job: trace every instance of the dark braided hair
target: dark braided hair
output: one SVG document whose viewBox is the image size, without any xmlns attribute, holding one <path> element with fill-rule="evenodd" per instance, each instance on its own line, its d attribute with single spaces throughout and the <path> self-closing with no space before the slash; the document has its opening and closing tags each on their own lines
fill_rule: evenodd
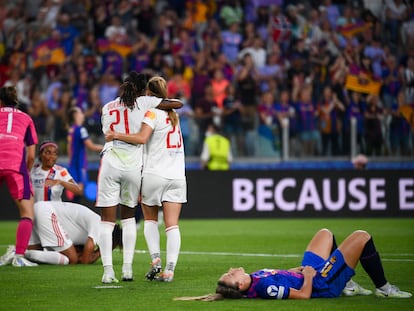
<svg viewBox="0 0 414 311">
<path fill-rule="evenodd" d="M 18 100 L 17 91 L 15 87 L 13 86 L 7 86 L 9 87 L 4 87 L 0 88 L 0 99 L 4 104 L 4 106 L 12 107 L 16 107 L 19 103 Z"/>
<path fill-rule="evenodd" d="M 216 293 L 219 294 L 220 294 L 225 298 L 235 299 L 239 299 L 243 298 L 243 294 L 242 293 L 239 289 L 237 285 L 229 285 L 221 281 L 218 281 L 216 289 Z"/>
<path fill-rule="evenodd" d="M 151 75 L 147 73 L 138 73 L 135 71 L 131 71 L 128 76 L 124 81 L 124 82 L 120 87 L 120 101 L 125 104 L 129 108 L 133 108 L 135 103 L 136 98 L 144 94 L 147 86 L 147 84 L 151 77 Z"/>
</svg>

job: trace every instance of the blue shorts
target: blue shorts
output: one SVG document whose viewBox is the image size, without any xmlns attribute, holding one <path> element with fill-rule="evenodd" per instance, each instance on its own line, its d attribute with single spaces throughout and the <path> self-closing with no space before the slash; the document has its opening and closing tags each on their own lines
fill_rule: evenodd
<svg viewBox="0 0 414 311">
<path fill-rule="evenodd" d="M 347 283 L 355 273 L 354 269 L 350 268 L 345 262 L 342 254 L 337 248 L 326 261 L 324 259 L 312 252 L 305 252 L 302 262 L 302 266 L 312 266 L 317 272 L 317 273 L 313 280 L 312 298 L 332 298 L 340 296 Z"/>
</svg>

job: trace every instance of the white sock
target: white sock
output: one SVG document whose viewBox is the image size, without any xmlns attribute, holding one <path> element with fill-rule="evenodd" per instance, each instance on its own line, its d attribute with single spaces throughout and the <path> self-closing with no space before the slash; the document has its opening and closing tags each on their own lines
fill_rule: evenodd
<svg viewBox="0 0 414 311">
<path fill-rule="evenodd" d="M 101 222 L 101 229 L 99 241 L 99 248 L 100 250 L 102 263 L 104 267 L 108 266 L 112 267 L 113 264 L 112 259 L 112 233 L 116 224 L 112 222 L 102 221 Z"/>
<path fill-rule="evenodd" d="M 144 220 L 144 234 L 149 252 L 151 256 L 152 261 L 153 260 L 158 257 L 159 259 L 160 255 L 160 236 L 158 228 L 158 223 L 155 221 L 150 220 L 146 220 L 145 222 Z"/>
<path fill-rule="evenodd" d="M 165 229 L 166 233 L 167 242 L 166 253 L 167 253 L 166 258 L 166 269 L 164 270 L 168 270 L 173 272 L 177 263 L 179 254 L 180 252 L 181 241 L 181 237 L 179 227 L 177 224 L 176 226 L 172 226 Z"/>
<path fill-rule="evenodd" d="M 52 251 L 32 250 L 26 250 L 25 254 L 24 256 L 28 259 L 35 262 L 48 264 L 57 265 L 67 265 L 69 262 L 69 258 L 66 256 L 56 251 Z"/>
<path fill-rule="evenodd" d="M 121 220 L 122 230 L 123 253 L 123 271 L 128 270 L 129 272 L 132 268 L 132 264 L 135 251 L 137 234 L 136 226 L 136 222 L 134 217 L 130 218 Z"/>
</svg>

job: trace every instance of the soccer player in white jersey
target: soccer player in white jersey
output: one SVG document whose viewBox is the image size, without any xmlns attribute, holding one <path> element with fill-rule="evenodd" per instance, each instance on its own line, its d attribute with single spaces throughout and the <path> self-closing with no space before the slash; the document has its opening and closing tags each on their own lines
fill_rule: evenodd
<svg viewBox="0 0 414 311">
<path fill-rule="evenodd" d="M 66 168 L 57 164 L 56 163 L 58 156 L 58 148 L 57 144 L 51 141 L 43 141 L 39 148 L 38 156 L 39 162 L 35 164 L 31 171 L 31 178 L 34 190 L 34 198 L 35 202 L 42 201 L 62 201 L 62 196 L 64 189 L 70 191 L 75 195 L 82 195 L 83 190 L 74 180 Z"/>
<path fill-rule="evenodd" d="M 183 141 L 177 112 L 173 111 L 165 111 L 157 109 L 150 109 L 146 113 L 142 123 L 141 132 L 134 134 L 126 134 L 112 131 L 106 132 L 106 139 L 115 142 L 120 140 L 131 144 L 144 144 L 144 160 L 142 186 L 142 207 L 144 218 L 144 233 L 152 261 L 151 268 L 145 276 L 150 280 L 156 279 L 160 281 L 172 282 L 180 250 L 181 238 L 178 222 L 182 204 L 187 201 L 186 192 L 185 162 Z M 167 236 L 166 263 L 164 270 L 161 274 L 160 241 L 160 236 L 158 228 L 158 209 L 163 208 L 166 236 Z M 165 80 L 160 77 L 153 77 L 148 83 L 148 92 L 152 95 L 166 97 L 167 88 Z"/>
<path fill-rule="evenodd" d="M 86 206 L 79 204 L 70 202 L 40 201 L 35 204 L 35 214 L 38 218 L 39 230 L 34 230 L 31 236 L 28 249 L 25 254 L 26 258 L 39 263 L 58 264 L 74 264 L 78 263 L 85 264 L 93 264 L 100 256 L 98 245 L 100 234 L 100 216 Z M 117 228 L 114 232 L 113 238 L 115 247 L 120 244 L 120 235 L 121 231 Z M 50 223 L 54 223 L 53 227 L 49 226 Z M 48 251 L 41 251 L 45 249 Z"/>
<path fill-rule="evenodd" d="M 100 216 L 85 206 L 69 202 L 62 202 L 63 189 L 67 189 L 77 195 L 82 195 L 82 189 L 73 179 L 66 168 L 56 164 L 58 157 L 58 145 L 51 141 L 45 141 L 40 144 L 38 155 L 39 162 L 35 164 L 31 171 L 31 178 L 33 185 L 35 202 L 34 209 L 35 221 L 27 250 L 24 257 L 39 263 L 56 264 L 94 263 L 100 254 L 96 247 L 99 236 L 100 222 Z M 43 251 L 44 247 L 49 251 Z M 81 248 L 81 252 L 76 251 Z M 12 248 L 9 253 L 13 252 Z"/>
<path fill-rule="evenodd" d="M 112 232 L 115 225 L 118 205 L 121 209 L 121 223 L 123 231 L 123 254 L 122 281 L 133 281 L 132 263 L 135 250 L 136 238 L 135 208 L 138 204 L 138 198 L 140 193 L 143 146 L 131 144 L 120 141 L 114 141 L 105 143 L 99 170 L 96 206 L 101 208 L 101 217 L 102 223 L 101 230 L 100 247 L 104 271 L 102 279 L 102 283 L 118 283 L 113 267 L 112 254 Z M 145 112 L 149 109 L 157 107 L 163 109 L 181 108 L 182 103 L 176 100 L 164 99 L 151 96 L 145 96 L 146 85 L 150 77 L 148 74 L 139 74 L 133 71 L 125 80 L 120 89 L 120 97 L 104 105 L 102 109 L 102 127 L 104 133 L 111 130 L 126 134 L 139 132 Z"/>
<path fill-rule="evenodd" d="M 36 224 L 33 229 L 24 257 L 34 262 L 39 263 L 59 265 L 74 264 L 93 264 L 100 256 L 100 252 L 98 246 L 100 234 L 100 227 L 101 219 L 99 215 L 87 207 L 83 205 L 70 202 L 50 201 L 40 201 L 34 204 L 34 214 L 36 218 Z M 121 246 L 121 237 L 122 231 L 118 224 L 113 232 L 113 247 Z M 1 257 L 9 257 L 8 252 Z"/>
</svg>

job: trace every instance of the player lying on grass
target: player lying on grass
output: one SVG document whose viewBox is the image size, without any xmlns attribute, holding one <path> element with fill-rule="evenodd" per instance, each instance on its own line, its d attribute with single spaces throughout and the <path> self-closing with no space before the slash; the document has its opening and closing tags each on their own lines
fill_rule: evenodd
<svg viewBox="0 0 414 311">
<path fill-rule="evenodd" d="M 34 204 L 35 217 L 37 216 L 30 239 L 28 249 L 23 255 L 30 260 L 38 263 L 55 264 L 93 264 L 100 256 L 100 252 L 98 246 L 98 241 L 100 233 L 100 216 L 85 206 L 78 204 L 69 202 L 47 201 L 40 201 Z M 117 224 L 113 232 L 113 244 L 114 248 L 122 244 L 121 237 L 122 231 Z M 0 265 L 5 265 L 10 263 L 10 258 L 14 257 L 14 246 L 10 246 L 6 254 L 0 257 Z"/>
<path fill-rule="evenodd" d="M 380 258 L 370 234 L 365 231 L 359 230 L 352 233 L 337 248 L 334 236 L 328 229 L 321 229 L 314 236 L 307 247 L 302 260 L 302 266 L 288 270 L 270 269 L 263 269 L 249 274 L 242 268 L 230 268 L 228 272 L 222 275 L 219 279 L 215 294 L 197 297 L 187 297 L 175 298 L 179 300 L 216 300 L 226 298 L 302 299 L 317 298 L 332 298 L 340 296 L 347 283 L 355 273 L 355 268 L 359 260 L 376 287 L 375 296 L 389 298 L 410 298 L 412 294 L 401 290 L 387 281 Z"/>
</svg>

